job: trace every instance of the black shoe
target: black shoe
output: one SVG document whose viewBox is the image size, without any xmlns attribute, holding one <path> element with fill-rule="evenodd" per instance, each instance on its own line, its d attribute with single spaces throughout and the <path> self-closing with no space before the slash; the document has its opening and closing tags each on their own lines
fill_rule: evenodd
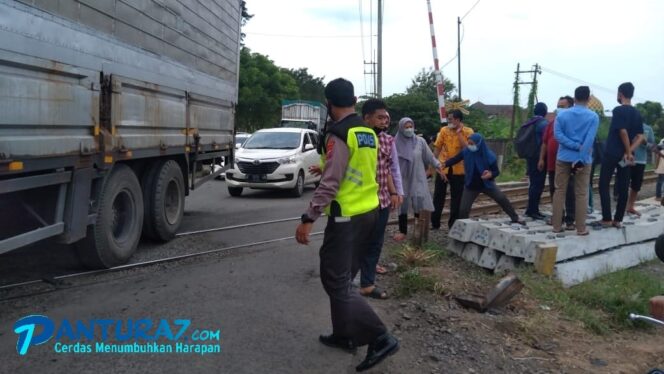
<svg viewBox="0 0 664 374">
<path fill-rule="evenodd" d="M 319 341 L 323 344 L 330 347 L 341 349 L 349 353 L 356 353 L 357 349 L 353 341 L 347 338 L 337 337 L 332 334 L 327 335 L 319 335 Z"/>
<path fill-rule="evenodd" d="M 526 216 L 531 218 L 534 220 L 543 220 L 547 217 L 539 213 L 534 213 L 530 214 L 525 214 Z"/>
<path fill-rule="evenodd" d="M 369 369 L 382 362 L 385 358 L 396 353 L 399 349 L 399 343 L 397 339 L 388 333 L 386 333 L 369 344 L 366 358 L 356 367 L 356 371 L 361 372 Z"/>
</svg>

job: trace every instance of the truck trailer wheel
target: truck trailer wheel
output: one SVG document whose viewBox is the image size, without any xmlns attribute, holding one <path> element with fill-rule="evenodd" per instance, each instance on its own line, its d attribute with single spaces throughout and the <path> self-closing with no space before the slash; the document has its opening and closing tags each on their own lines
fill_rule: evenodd
<svg viewBox="0 0 664 374">
<path fill-rule="evenodd" d="M 96 221 L 93 226 L 88 227 L 88 235 L 76 244 L 76 249 L 80 259 L 86 267 L 97 268 L 108 268 L 126 263 L 136 250 L 141 234 L 144 210 L 141 187 L 134 172 L 127 165 L 117 164 L 107 178 L 98 196 Z"/>
<path fill-rule="evenodd" d="M 170 240 L 174 237 L 182 222 L 184 211 L 185 189 L 184 180 L 181 169 L 177 162 L 173 160 L 168 161 L 157 164 L 153 171 L 148 171 L 147 181 L 144 184 L 144 196 L 145 215 L 144 226 L 145 234 L 152 239 L 160 241 L 166 241 Z"/>
</svg>

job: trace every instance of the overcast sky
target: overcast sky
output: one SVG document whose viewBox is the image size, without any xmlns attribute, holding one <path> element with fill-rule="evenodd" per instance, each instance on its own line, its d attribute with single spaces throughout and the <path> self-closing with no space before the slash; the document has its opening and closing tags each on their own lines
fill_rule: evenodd
<svg viewBox="0 0 664 374">
<path fill-rule="evenodd" d="M 575 86 L 587 84 L 608 110 L 614 107 L 617 86 L 624 81 L 632 81 L 636 87 L 635 102 L 642 102 L 647 100 L 664 102 L 664 1 L 654 0 L 607 1 L 593 0 L 530 1 L 526 0 L 481 0 L 463 20 L 461 52 L 462 92 L 464 99 L 492 104 L 511 104 L 513 76 L 518 62 L 524 70 L 538 62 L 544 69 L 539 78 L 539 98 L 552 108 L 560 95 L 573 94 Z M 358 97 L 371 90 L 371 80 L 365 77 L 363 60 L 370 61 L 376 48 L 375 29 L 377 0 L 283 0 L 247 0 L 248 11 L 255 15 L 244 28 L 246 46 L 256 52 L 268 55 L 277 65 L 290 68 L 307 67 L 314 76 L 324 76 L 326 82 L 340 76 L 350 79 L 355 85 Z M 419 70 L 433 66 L 426 0 L 384 0 L 383 49 L 383 96 L 403 92 Z M 457 16 L 463 16 L 478 0 L 460 0 L 454 1 L 432 0 L 433 16 L 441 66 L 456 56 Z M 457 85 L 457 60 L 443 68 L 443 74 Z M 526 102 L 530 86 L 522 86 L 522 105 Z M 374 32 L 370 32 L 371 3 L 373 7 Z M 525 75 L 521 81 L 530 81 L 531 76 Z"/>
</svg>

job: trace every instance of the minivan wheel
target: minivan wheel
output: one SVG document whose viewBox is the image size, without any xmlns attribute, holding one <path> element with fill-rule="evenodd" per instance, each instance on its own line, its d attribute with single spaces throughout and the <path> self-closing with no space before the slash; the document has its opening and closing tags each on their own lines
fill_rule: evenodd
<svg viewBox="0 0 664 374">
<path fill-rule="evenodd" d="M 241 196 L 243 189 L 242 187 L 229 187 L 227 188 L 230 195 L 234 197 L 238 197 Z"/>
<path fill-rule="evenodd" d="M 292 194 L 295 197 L 301 197 L 304 191 L 304 174 L 302 170 L 300 170 L 298 174 L 297 180 L 295 186 L 293 187 Z"/>
</svg>

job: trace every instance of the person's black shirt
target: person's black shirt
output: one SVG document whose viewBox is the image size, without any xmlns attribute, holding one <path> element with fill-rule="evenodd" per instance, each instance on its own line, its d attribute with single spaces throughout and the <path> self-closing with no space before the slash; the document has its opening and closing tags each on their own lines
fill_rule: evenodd
<svg viewBox="0 0 664 374">
<path fill-rule="evenodd" d="M 630 143 L 631 143 L 638 134 L 643 134 L 643 120 L 638 110 L 632 106 L 628 105 L 622 105 L 613 109 L 613 115 L 609 131 L 606 142 L 605 153 L 607 156 L 620 157 L 625 153 L 624 146 L 620 138 L 620 130 L 624 129 L 627 131 Z"/>
</svg>

